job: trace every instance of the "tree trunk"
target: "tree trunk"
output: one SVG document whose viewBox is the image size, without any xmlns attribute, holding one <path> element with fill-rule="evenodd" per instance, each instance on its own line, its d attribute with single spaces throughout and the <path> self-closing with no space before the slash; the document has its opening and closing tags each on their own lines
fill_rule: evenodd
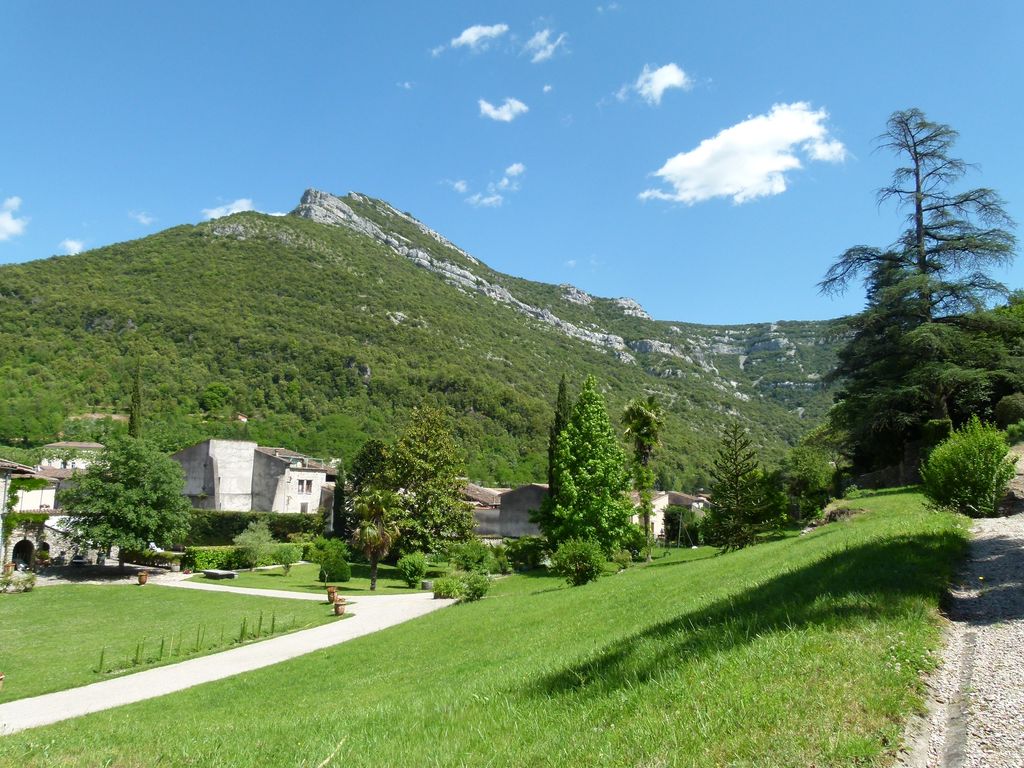
<svg viewBox="0 0 1024 768">
<path fill-rule="evenodd" d="M 375 592 L 377 583 L 378 571 L 378 558 L 372 558 L 370 562 L 370 590 Z"/>
</svg>

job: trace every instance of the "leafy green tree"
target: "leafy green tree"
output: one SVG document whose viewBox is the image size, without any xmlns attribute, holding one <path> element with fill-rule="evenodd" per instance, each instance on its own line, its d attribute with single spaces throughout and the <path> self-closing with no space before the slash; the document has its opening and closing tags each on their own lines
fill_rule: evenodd
<svg viewBox="0 0 1024 768">
<path fill-rule="evenodd" d="M 726 552 L 755 544 L 759 535 L 780 526 L 784 515 L 784 498 L 781 509 L 778 491 L 773 480 L 761 470 L 752 442 L 741 425 L 733 421 L 726 426 L 712 469 L 711 504 L 704 523 L 705 538 Z"/>
<path fill-rule="evenodd" d="M 389 460 L 392 450 L 385 442 L 375 439 L 369 439 L 362 444 L 352 461 L 349 474 L 349 479 L 354 494 L 370 488 L 385 488 L 390 487 L 391 483 Z"/>
<path fill-rule="evenodd" d="M 238 552 L 242 563 L 252 569 L 267 561 L 273 552 L 276 545 L 266 521 L 259 520 L 249 523 L 245 530 L 235 536 L 233 542 Z"/>
<path fill-rule="evenodd" d="M 71 538 L 86 545 L 118 546 L 121 552 L 120 563 L 123 569 L 125 551 L 145 549 L 150 541 L 166 546 L 182 540 L 188 532 L 190 517 L 190 504 L 182 494 L 184 483 L 181 467 L 173 460 L 145 441 L 128 437 L 114 439 L 70 488 L 60 491 L 60 502 L 67 512 L 67 524 Z"/>
<path fill-rule="evenodd" d="M 553 420 L 549 431 L 548 450 L 548 482 L 550 494 L 557 494 L 557 485 L 558 479 L 554 470 L 558 441 L 567 424 L 571 413 L 572 405 L 568 392 L 567 378 L 563 373 L 559 383 Z"/>
<path fill-rule="evenodd" d="M 352 544 L 364 554 L 370 565 L 370 591 L 376 591 L 379 561 L 389 553 L 401 534 L 399 523 L 403 510 L 400 499 L 396 493 L 385 490 L 366 490 L 354 498 L 354 507 L 359 521 L 352 537 Z"/>
<path fill-rule="evenodd" d="M 575 403 L 569 420 L 558 443 L 555 461 L 556 493 L 548 495 L 539 519 L 540 527 L 553 548 L 568 538 L 594 539 L 609 553 L 615 550 L 629 529 L 633 510 L 627 495 L 630 485 L 626 456 L 619 444 L 610 422 L 604 400 L 597 388 L 596 379 L 588 376 Z"/>
<path fill-rule="evenodd" d="M 954 187 L 970 166 L 950 153 L 958 135 L 950 126 L 929 121 L 919 109 L 894 112 L 878 142 L 901 160 L 889 185 L 878 191 L 879 204 L 892 201 L 906 213 L 907 227 L 887 249 L 861 245 L 849 249 L 830 267 L 819 287 L 825 293 L 843 293 L 855 279 L 866 280 L 868 307 L 849 322 L 850 340 L 840 354 L 834 378 L 844 382 L 831 418 L 854 439 L 858 464 L 877 466 L 900 458 L 904 444 L 917 438 L 925 420 L 947 418 L 987 400 L 991 390 L 989 359 L 998 352 L 986 344 L 985 336 L 970 332 L 968 314 L 982 309 L 989 298 L 1006 293 L 1006 288 L 988 273 L 1012 262 L 1015 246 L 1011 220 L 1000 197 L 988 187 L 956 192 Z"/>
<path fill-rule="evenodd" d="M 652 557 L 651 548 L 652 531 L 651 526 L 652 500 L 652 491 L 654 484 L 654 476 L 649 466 L 655 448 L 659 445 L 661 432 L 664 424 L 664 414 L 660 403 L 655 395 L 651 395 L 644 399 L 634 399 L 628 402 L 623 412 L 622 420 L 625 427 L 625 437 L 633 443 L 634 475 L 634 486 L 639 496 L 644 529 L 648 542 L 646 558 L 649 563 Z"/>
<path fill-rule="evenodd" d="M 475 524 L 470 506 L 461 499 L 464 486 L 465 467 L 449 421 L 443 412 L 436 408 L 422 407 L 413 411 L 408 426 L 397 442 L 388 460 L 390 489 L 401 491 L 401 503 L 405 513 L 401 525 L 403 550 L 408 551 L 438 552 L 455 542 L 465 541 L 473 535 Z"/>
<path fill-rule="evenodd" d="M 797 517 L 802 520 L 808 513 L 812 513 L 824 507 L 834 486 L 835 468 L 826 453 L 820 449 L 805 444 L 793 448 L 786 457 L 782 473 L 786 490 L 795 505 Z"/>
</svg>

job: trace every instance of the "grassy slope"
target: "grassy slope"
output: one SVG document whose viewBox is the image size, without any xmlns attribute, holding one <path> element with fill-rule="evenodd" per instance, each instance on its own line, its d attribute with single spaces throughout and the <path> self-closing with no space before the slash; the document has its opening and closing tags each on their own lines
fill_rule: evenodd
<svg viewBox="0 0 1024 768">
<path fill-rule="evenodd" d="M 270 616 L 276 614 L 278 635 L 283 627 L 298 629 L 334 620 L 329 607 L 301 601 L 155 587 L 74 585 L 37 588 L 30 593 L 0 595 L 0 669 L 7 675 L 0 697 L 1 702 L 92 683 L 110 676 L 95 673 L 102 648 L 106 648 L 104 669 L 124 665 L 126 655 L 133 657 L 138 643 L 145 638 L 144 656 L 157 657 L 161 638 L 168 642 L 165 663 L 201 654 L 193 652 L 197 628 L 202 627 L 202 652 L 230 647 L 239 635 L 242 618 L 247 616 L 249 628 L 262 610 L 265 616 L 264 635 L 269 631 Z M 180 636 L 184 653 L 170 659 L 170 642 Z M 156 660 L 121 671 L 130 672 L 157 665 Z"/>
<path fill-rule="evenodd" d="M 319 566 L 314 564 L 294 565 L 287 576 L 282 569 L 263 569 L 251 572 L 239 572 L 236 578 L 230 581 L 231 586 L 261 589 L 270 589 L 314 593 L 325 593 L 325 585 L 318 580 Z M 339 593 L 347 595 L 363 594 L 405 594 L 415 590 L 410 590 L 400 576 L 396 568 L 386 564 L 379 564 L 377 593 L 369 592 L 369 564 L 351 564 L 352 578 L 349 582 L 327 582 L 338 587 Z M 209 583 L 200 573 L 192 577 L 193 581 Z M 427 577 L 441 575 L 436 571 L 431 571 Z"/>
<path fill-rule="evenodd" d="M 319 766 L 334 751 L 330 765 L 591 765 L 820 766 L 885 764 L 899 737 L 903 717 L 919 703 L 920 677 L 938 640 L 937 603 L 967 540 L 963 519 L 924 511 L 919 495 L 905 494 L 857 500 L 874 511 L 803 537 L 793 537 L 731 555 L 636 568 L 575 590 L 543 578 L 515 577 L 482 602 L 446 610 L 382 633 L 270 668 L 156 700 L 0 740 L 0 760 L 27 766 L 137 766 L 163 764 Z"/>
</svg>

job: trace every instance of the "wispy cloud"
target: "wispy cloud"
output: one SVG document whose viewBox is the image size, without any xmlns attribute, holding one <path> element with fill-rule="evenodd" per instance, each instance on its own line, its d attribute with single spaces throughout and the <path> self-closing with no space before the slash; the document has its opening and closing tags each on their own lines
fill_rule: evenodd
<svg viewBox="0 0 1024 768">
<path fill-rule="evenodd" d="M 466 202 L 475 207 L 500 207 L 504 199 L 502 195 L 497 193 L 485 195 L 481 193 L 477 193 L 466 198 Z"/>
<path fill-rule="evenodd" d="M 246 198 L 240 198 L 224 205 L 219 206 L 202 210 L 204 219 L 211 220 L 236 213 L 255 210 L 252 199 Z"/>
<path fill-rule="evenodd" d="M 69 238 L 61 241 L 59 246 L 63 253 L 69 255 L 74 255 L 83 251 L 85 245 L 83 241 Z"/>
<path fill-rule="evenodd" d="M 565 266 L 566 266 L 570 268 L 574 268 L 578 265 L 576 264 L 578 263 L 576 259 L 570 259 L 565 262 Z"/>
<path fill-rule="evenodd" d="M 410 81 L 401 81 L 396 83 L 396 86 L 404 90 L 412 90 L 414 86 L 414 83 Z"/>
<path fill-rule="evenodd" d="M 608 12 L 613 12 L 619 10 L 620 6 L 617 2 L 612 2 L 601 5 L 596 6 L 596 11 L 601 14 Z"/>
<path fill-rule="evenodd" d="M 675 63 L 670 63 L 654 69 L 649 65 L 645 65 L 637 80 L 632 84 L 623 86 L 616 94 L 616 98 L 623 102 L 631 92 L 635 92 L 649 104 L 653 106 L 660 105 L 663 94 L 668 90 L 674 88 L 689 90 L 693 85 L 693 79 Z"/>
<path fill-rule="evenodd" d="M 841 162 L 846 158 L 846 150 L 841 142 L 831 137 L 825 125 L 828 115 L 825 109 L 813 110 L 808 102 L 774 105 L 769 113 L 751 117 L 721 131 L 713 137 L 702 141 L 695 149 L 675 155 L 653 174 L 669 185 L 669 189 L 648 189 L 639 195 L 640 199 L 659 199 L 692 204 L 720 197 L 729 197 L 738 205 L 761 197 L 782 194 L 787 188 L 787 174 L 802 168 L 799 152 L 812 161 Z"/>
<path fill-rule="evenodd" d="M 510 122 L 520 115 L 527 113 L 529 109 L 525 103 L 514 98 L 506 98 L 501 106 L 497 107 L 489 102 L 481 98 L 478 102 L 481 116 L 500 122 Z"/>
<path fill-rule="evenodd" d="M 542 89 L 543 94 L 547 94 L 553 91 L 553 86 L 549 84 L 545 84 Z"/>
<path fill-rule="evenodd" d="M 3 200 L 0 206 L 0 242 L 22 234 L 27 226 L 29 219 L 25 217 L 19 217 L 15 215 L 20 208 L 23 200 L 17 196 L 12 196 Z"/>
<path fill-rule="evenodd" d="M 559 34 L 555 39 L 551 29 L 546 28 L 535 33 L 525 44 L 523 51 L 531 56 L 531 63 L 539 63 L 550 59 L 559 47 L 563 45 L 567 37 L 565 33 Z"/>
<path fill-rule="evenodd" d="M 463 47 L 469 48 L 473 52 L 480 52 L 487 49 L 493 41 L 507 33 L 509 28 L 505 23 L 490 25 L 474 25 L 467 28 L 449 42 L 452 49 Z M 440 46 L 440 51 L 435 47 L 436 55 L 444 50 L 444 46 Z"/>
<path fill-rule="evenodd" d="M 144 211 L 129 211 L 128 215 L 133 219 L 143 226 L 149 226 L 157 221 L 156 217 Z"/>
</svg>

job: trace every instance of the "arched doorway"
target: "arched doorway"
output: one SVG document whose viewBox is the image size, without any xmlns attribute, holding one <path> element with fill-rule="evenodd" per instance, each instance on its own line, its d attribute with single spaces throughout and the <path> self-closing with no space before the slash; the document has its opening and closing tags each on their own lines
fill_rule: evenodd
<svg viewBox="0 0 1024 768">
<path fill-rule="evenodd" d="M 14 546 L 12 553 L 12 561 L 18 565 L 23 565 L 27 567 L 31 565 L 34 546 L 32 542 L 27 539 L 23 539 Z"/>
</svg>

